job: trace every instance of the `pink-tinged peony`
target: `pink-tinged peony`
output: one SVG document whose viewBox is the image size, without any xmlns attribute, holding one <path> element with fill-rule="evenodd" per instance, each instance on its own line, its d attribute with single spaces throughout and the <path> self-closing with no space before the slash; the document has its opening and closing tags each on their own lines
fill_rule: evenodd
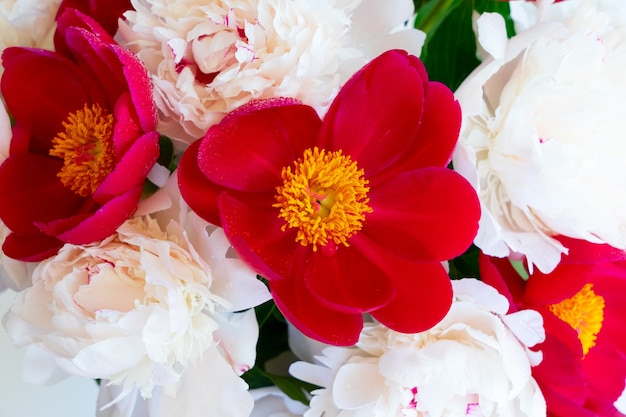
<svg viewBox="0 0 626 417">
<path fill-rule="evenodd" d="M 490 258 L 481 254 L 480 262 L 482 279 L 510 298 L 512 312 L 522 308 L 531 308 L 540 312 L 545 322 L 546 341 L 537 347 L 543 352 L 544 358 L 541 364 L 533 369 L 533 374 L 545 396 L 550 417 L 593 417 L 624 416 L 615 408 L 614 403 L 623 391 L 626 377 L 626 339 L 623 334 L 623 321 L 626 316 L 626 264 L 622 262 L 589 264 L 572 262 L 567 256 L 556 269 L 547 275 L 535 270 L 525 281 L 506 259 Z"/>
<path fill-rule="evenodd" d="M 160 113 L 159 131 L 174 139 L 183 148 L 204 135 L 210 126 L 220 121 L 227 113 L 252 100 L 287 96 L 296 98 L 320 111 L 325 111 L 342 84 L 364 64 L 385 50 L 397 48 L 419 55 L 426 34 L 406 24 L 414 15 L 413 1 L 407 0 L 316 0 L 224 0 L 214 1 L 186 0 L 173 3 L 169 0 L 132 0 L 135 11 L 126 13 L 127 20 L 119 26 L 121 43 L 138 55 L 151 74 L 155 89 L 155 97 Z"/>
<path fill-rule="evenodd" d="M 439 321 L 448 310 L 452 297 L 450 280 L 440 262 L 464 252 L 475 235 L 479 213 L 478 201 L 472 187 L 459 175 L 446 167 L 457 138 L 461 111 L 451 92 L 441 84 L 429 81 L 421 60 L 403 51 L 393 50 L 381 54 L 346 83 L 321 121 L 314 109 L 289 98 L 255 102 L 233 113 L 212 128 L 183 155 L 179 170 L 181 193 L 190 206 L 206 220 L 222 226 L 238 255 L 268 280 L 275 301 L 287 318 L 307 336 L 332 344 L 354 344 L 362 326 L 362 313 L 368 312 L 385 325 L 402 332 L 415 332 L 427 329 Z"/>
<path fill-rule="evenodd" d="M 112 36 L 117 33 L 119 19 L 123 17 L 124 12 L 133 9 L 131 0 L 63 0 L 60 5 L 58 15 L 61 16 L 66 9 L 75 9 L 89 16 L 98 22 L 104 30 Z"/>
<path fill-rule="evenodd" d="M 0 200 L 12 203 L 0 205 L 0 218 L 12 232 L 5 240 L 2 251 L 10 257 L 23 260 L 40 260 L 55 253 L 64 242 L 76 244 L 90 243 L 107 237 L 135 211 L 145 178 L 159 155 L 156 110 L 152 97 L 150 80 L 142 64 L 128 51 L 118 45 L 91 19 L 74 10 L 68 10 L 58 21 L 60 37 L 55 47 L 63 53 L 24 48 L 8 48 L 3 55 L 4 73 L 1 90 L 9 112 L 15 120 L 9 156 L 0 167 Z"/>
<path fill-rule="evenodd" d="M 27 351 L 22 373 L 30 383 L 48 384 L 68 375 L 102 379 L 98 416 L 130 416 L 133 410 L 149 409 L 156 416 L 199 416 L 208 414 L 223 417 L 249 417 L 254 401 L 240 375 L 255 364 L 258 325 L 253 307 L 270 299 L 269 291 L 252 270 L 234 256 L 222 229 L 209 224 L 190 211 L 178 192 L 176 176 L 172 176 L 164 188 L 140 204 L 139 212 L 148 214 L 130 218 L 109 238 L 92 245 L 64 245 L 56 255 L 41 262 L 34 271 L 32 286 L 19 293 L 4 322 L 13 342 Z"/>
</svg>

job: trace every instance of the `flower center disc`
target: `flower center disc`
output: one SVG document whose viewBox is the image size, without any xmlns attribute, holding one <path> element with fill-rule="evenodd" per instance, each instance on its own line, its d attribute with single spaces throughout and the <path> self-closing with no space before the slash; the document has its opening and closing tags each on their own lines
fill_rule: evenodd
<svg viewBox="0 0 626 417">
<path fill-rule="evenodd" d="M 593 284 L 587 283 L 579 292 L 569 299 L 564 300 L 557 304 L 553 304 L 548 307 L 556 316 L 570 325 L 577 333 L 583 349 L 583 355 L 586 355 L 589 351 L 596 343 L 597 336 L 601 329 L 603 323 L 605 302 L 603 297 L 596 294 L 593 290 Z"/>
<path fill-rule="evenodd" d="M 277 188 L 276 202 L 273 206 L 280 209 L 279 217 L 287 222 L 282 228 L 284 232 L 288 227 L 297 229 L 296 241 L 305 246 L 311 244 L 314 251 L 330 242 L 349 246 L 347 239 L 360 230 L 365 219 L 365 213 L 372 212 L 367 195 L 369 188 L 363 172 L 349 156 L 343 155 L 341 151 L 329 152 L 315 148 L 305 150 L 303 157 L 295 161 L 293 170 L 290 166 L 282 168 L 283 185 Z"/>
<path fill-rule="evenodd" d="M 112 140 L 113 124 L 113 116 L 107 113 L 96 103 L 90 108 L 85 104 L 84 108 L 68 115 L 67 121 L 63 122 L 64 132 L 59 132 L 52 142 L 53 148 L 49 151 L 49 155 L 61 158 L 64 162 L 62 169 L 57 175 L 64 185 L 80 196 L 85 197 L 93 193 L 115 166 L 114 144 Z"/>
</svg>

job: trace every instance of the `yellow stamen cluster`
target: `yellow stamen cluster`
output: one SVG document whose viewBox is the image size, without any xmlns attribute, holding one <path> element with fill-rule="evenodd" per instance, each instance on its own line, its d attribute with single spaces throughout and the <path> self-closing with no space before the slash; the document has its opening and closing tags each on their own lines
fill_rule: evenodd
<svg viewBox="0 0 626 417">
<path fill-rule="evenodd" d="M 367 194 L 369 190 L 368 182 L 364 177 L 364 173 L 349 156 L 343 155 L 341 151 L 330 152 L 316 148 L 305 150 L 303 157 L 295 161 L 293 169 L 289 166 L 282 169 L 283 186 L 278 186 L 275 207 L 280 209 L 279 217 L 287 222 L 282 228 L 284 232 L 288 227 L 297 229 L 296 241 L 305 246 L 312 245 L 314 251 L 330 242 L 349 246 L 347 239 L 361 229 L 367 213 L 372 212 Z"/>
<path fill-rule="evenodd" d="M 49 151 L 50 155 L 63 159 L 64 163 L 61 171 L 57 174 L 63 184 L 77 194 L 83 197 L 93 194 L 96 189 L 115 167 L 115 153 L 112 139 L 114 118 L 97 104 L 93 104 L 90 108 L 85 104 L 84 108 L 68 115 L 67 121 L 63 122 L 64 132 L 59 132 L 52 142 L 53 148 Z"/>
<path fill-rule="evenodd" d="M 570 298 L 562 301 L 557 304 L 553 304 L 548 307 L 556 316 L 570 325 L 577 333 L 583 349 L 583 355 L 586 355 L 589 351 L 596 343 L 597 336 L 601 330 L 604 317 L 604 312 L 605 302 L 603 297 L 596 294 L 593 290 L 593 284 L 588 283 L 576 294 Z"/>
</svg>

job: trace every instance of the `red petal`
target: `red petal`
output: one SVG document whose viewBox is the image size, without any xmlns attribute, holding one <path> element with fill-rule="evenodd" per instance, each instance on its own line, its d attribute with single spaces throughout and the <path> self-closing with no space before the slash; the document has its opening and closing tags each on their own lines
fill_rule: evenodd
<svg viewBox="0 0 626 417">
<path fill-rule="evenodd" d="M 514 312 L 523 306 L 521 304 L 524 297 L 526 282 L 513 267 L 508 258 L 498 258 L 487 256 L 481 251 L 478 258 L 481 280 L 494 288 L 508 299 L 509 303 L 509 312 Z"/>
<path fill-rule="evenodd" d="M 561 263 L 573 263 L 594 264 L 602 262 L 610 262 L 626 260 L 626 251 L 612 247 L 606 244 L 596 244 L 584 240 L 572 238 L 564 236 L 554 236 L 558 241 L 568 248 L 568 255 L 562 257 Z"/>
<path fill-rule="evenodd" d="M 105 42 L 98 36 L 86 29 L 79 27 L 69 27 L 66 33 L 66 40 L 72 52 L 71 57 L 76 60 L 80 68 L 85 72 L 93 75 L 98 80 L 99 86 L 105 94 L 105 100 L 99 102 L 103 108 L 112 109 L 119 96 L 128 88 L 122 75 L 122 66 L 119 60 L 112 51 L 112 44 Z"/>
<path fill-rule="evenodd" d="M 546 305 L 558 303 L 577 294 L 588 281 L 593 268 L 591 265 L 559 264 L 550 274 L 542 274 L 539 270 L 534 271 L 527 282 L 525 297 L 525 302 L 532 305 Z"/>
<path fill-rule="evenodd" d="M 295 266 L 304 262 L 311 249 L 304 247 L 295 241 L 295 232 L 290 230 L 284 232 L 280 230 L 285 221 L 279 218 L 277 209 L 271 208 L 274 196 L 266 195 L 248 196 L 248 200 L 243 202 L 223 192 L 219 197 L 219 204 L 222 224 L 229 241 L 241 259 L 247 263 L 261 275 L 270 280 L 280 279 L 289 276 L 293 276 L 293 271 L 302 269 Z"/>
<path fill-rule="evenodd" d="M 422 116 L 423 90 L 420 72 L 414 63 L 417 59 L 409 56 L 403 51 L 389 51 L 376 58 L 354 75 L 343 87 L 329 109 L 324 119 L 320 138 L 322 147 L 331 150 L 341 150 L 358 162 L 359 167 L 365 170 L 367 176 L 372 176 L 395 163 L 408 148 L 416 133 Z"/>
<path fill-rule="evenodd" d="M 6 237 L 2 246 L 2 250 L 5 255 L 11 258 L 27 262 L 38 262 L 56 254 L 63 244 L 59 239 L 40 233 L 27 236 L 23 236 L 12 233 Z"/>
<path fill-rule="evenodd" d="M 153 90 L 152 83 L 147 70 L 134 54 L 119 45 L 111 45 L 110 49 L 116 54 L 119 61 L 123 66 L 123 71 L 139 122 L 145 133 L 156 129 L 158 121 L 158 116 L 155 102 L 153 96 Z"/>
<path fill-rule="evenodd" d="M 461 109 L 452 92 L 445 85 L 435 82 L 430 82 L 427 87 L 423 113 L 421 123 L 409 149 L 404 154 L 402 159 L 386 170 L 377 178 L 369 178 L 371 184 L 391 177 L 405 171 L 432 166 L 439 167 L 446 167 L 451 159 L 452 153 L 457 142 L 461 121 Z"/>
<path fill-rule="evenodd" d="M 217 199 L 219 194 L 223 188 L 208 180 L 200 170 L 197 163 L 197 155 L 201 140 L 196 140 L 186 149 L 181 158 L 177 171 L 179 187 L 182 197 L 194 212 L 207 221 L 216 225 L 221 226 L 221 222 L 219 212 Z"/>
<path fill-rule="evenodd" d="M 281 173 L 283 167 L 290 166 L 303 155 L 305 149 L 312 148 L 315 144 L 320 123 L 319 117 L 311 107 L 300 105 L 285 105 L 265 108 L 255 111 L 233 116 L 210 128 L 206 135 L 202 140 L 198 154 L 198 165 L 208 179 L 225 187 L 243 191 L 260 192 L 274 192 L 277 185 L 282 184 Z"/>
<path fill-rule="evenodd" d="M 372 312 L 372 316 L 384 325 L 396 331 L 407 333 L 416 333 L 430 329 L 445 317 L 451 306 L 453 294 L 451 282 L 442 265 L 438 263 L 420 263 L 398 258 L 389 264 L 392 269 L 389 275 L 392 279 L 396 292 L 394 299 L 383 307 Z"/>
<path fill-rule="evenodd" d="M 476 234 L 480 209 L 476 193 L 469 183 L 457 173 L 445 168 L 426 168 L 404 173 L 370 190 L 369 195 L 373 212 L 366 215 L 366 219 L 362 232 L 390 251 L 416 261 L 427 262 L 446 260 L 461 254 L 468 248 Z"/>
<path fill-rule="evenodd" d="M 136 115 L 129 93 L 124 92 L 118 99 L 114 107 L 114 113 L 115 121 L 113 137 L 116 155 L 119 160 L 122 157 L 137 138 L 141 136 L 142 132 L 135 119 Z"/>
<path fill-rule="evenodd" d="M 31 136 L 30 151 L 48 156 L 52 140 L 56 134 L 63 130 L 62 124 L 70 113 L 84 107 L 84 103 L 90 103 L 93 81 L 86 78 L 74 64 L 65 58 L 48 51 L 20 48 L 6 48 L 2 57 L 5 70 L 1 80 L 2 94 L 6 102 L 8 111 L 22 129 L 28 131 Z"/>
<path fill-rule="evenodd" d="M 0 217 L 9 229 L 21 235 L 30 235 L 39 231 L 33 222 L 47 222 L 72 215 L 78 210 L 84 200 L 62 184 L 57 175 L 62 166 L 62 162 L 55 159 L 27 153 L 18 153 L 7 158 L 0 167 L 0 202 Z"/>
<path fill-rule="evenodd" d="M 104 204 L 109 200 L 116 196 L 126 193 L 129 189 L 142 186 L 147 175 L 154 165 L 159 156 L 159 134 L 156 132 L 150 132 L 141 137 L 136 140 L 120 161 L 118 161 L 114 169 L 105 179 L 96 190 L 92 197 L 98 204 Z"/>
<path fill-rule="evenodd" d="M 142 191 L 142 187 L 137 187 L 109 201 L 94 213 L 78 214 L 72 217 L 51 222 L 40 227 L 44 233 L 57 236 L 62 241 L 78 245 L 92 243 L 108 237 L 113 234 L 120 225 L 129 218 L 130 218 L 136 209 Z"/>
<path fill-rule="evenodd" d="M 532 369 L 532 373 L 543 393 L 550 413 L 554 416 L 584 416 L 595 417 L 594 413 L 585 412 L 583 406 L 587 390 L 585 378 L 583 376 L 579 358 L 572 353 L 559 339 L 548 333 L 545 342 L 538 347 L 543 353 L 543 359 L 541 363 Z"/>
<path fill-rule="evenodd" d="M 332 309 L 349 313 L 359 313 L 371 311 L 386 305 L 394 296 L 396 291 L 390 280 L 382 270 L 374 264 L 366 251 L 362 252 L 358 247 L 367 245 L 365 240 L 351 239 L 351 247 L 341 247 L 328 254 L 324 248 L 311 253 L 302 266 L 302 272 L 307 288 L 324 303 Z M 293 279 L 300 279 L 300 274 L 298 270 L 296 275 L 292 274 Z"/>
<path fill-rule="evenodd" d="M 58 9 L 56 18 L 57 24 L 57 29 L 54 35 L 55 50 L 60 53 L 70 57 L 69 47 L 66 41 L 68 29 L 73 28 L 80 28 L 95 34 L 106 43 L 115 43 L 112 37 L 94 20 L 90 17 L 86 6 L 85 1 L 72 1 L 64 0 Z M 70 5 L 65 3 L 75 3 Z"/>
<path fill-rule="evenodd" d="M 270 289 L 277 306 L 289 322 L 304 334 L 309 337 L 327 344 L 345 346 L 350 346 L 357 342 L 363 325 L 362 314 L 347 314 L 330 309 L 311 295 L 300 279 L 285 279 L 270 282 Z"/>
</svg>

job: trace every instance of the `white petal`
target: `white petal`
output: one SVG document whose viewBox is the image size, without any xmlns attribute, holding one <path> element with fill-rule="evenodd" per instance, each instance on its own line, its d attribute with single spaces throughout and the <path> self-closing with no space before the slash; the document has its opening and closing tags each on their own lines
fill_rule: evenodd
<svg viewBox="0 0 626 417">
<path fill-rule="evenodd" d="M 214 338 L 227 360 L 238 374 L 242 374 L 253 367 L 256 359 L 256 345 L 258 337 L 258 326 L 254 310 L 251 309 L 246 311 L 238 313 L 229 313 L 217 314 L 213 316 L 219 325 L 218 329 L 214 332 Z"/>
<path fill-rule="evenodd" d="M 348 363 L 340 368 L 335 378 L 332 388 L 333 398 L 337 407 L 350 410 L 357 409 L 367 405 L 375 403 L 379 396 L 383 394 L 385 389 L 385 381 L 379 371 L 377 363 L 364 363 L 352 364 Z"/>
<path fill-rule="evenodd" d="M 233 370 L 214 347 L 206 351 L 202 360 L 191 364 L 184 374 L 175 390 L 163 389 L 150 399 L 146 400 L 149 409 L 154 410 L 148 417 L 249 417 L 253 407 L 253 400 L 247 389 L 247 384 L 235 374 Z"/>
<path fill-rule="evenodd" d="M 517 338 L 526 346 L 531 347 L 545 340 L 545 330 L 543 326 L 543 318 L 537 311 L 531 310 L 522 310 L 501 317 L 502 320 Z"/>
<path fill-rule="evenodd" d="M 478 36 L 478 40 L 483 48 L 495 59 L 498 60 L 503 58 L 505 53 L 507 42 L 507 36 L 504 18 L 498 13 L 484 13 L 477 19 Z"/>
</svg>

